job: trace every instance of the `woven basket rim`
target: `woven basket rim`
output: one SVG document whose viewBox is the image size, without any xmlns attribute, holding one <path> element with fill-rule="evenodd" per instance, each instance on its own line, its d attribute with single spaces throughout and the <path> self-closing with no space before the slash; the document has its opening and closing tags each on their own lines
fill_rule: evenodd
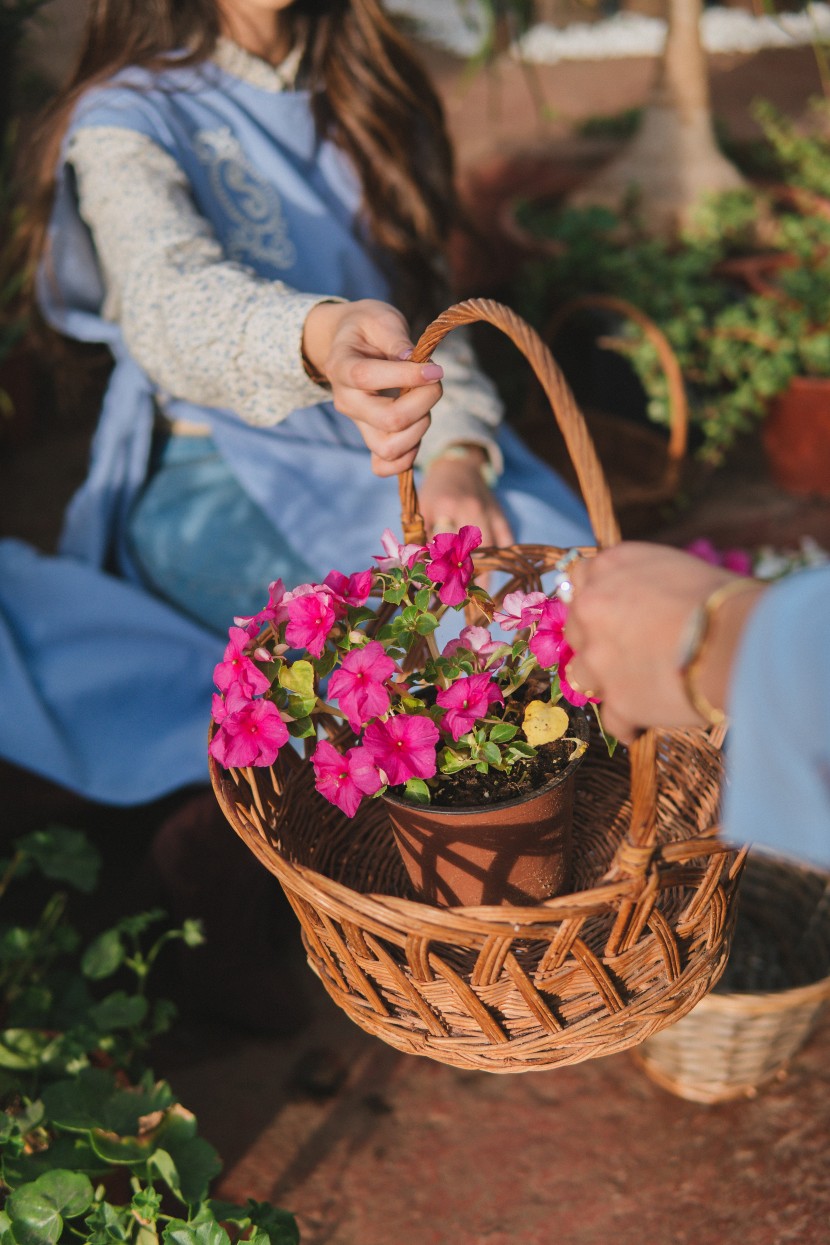
<svg viewBox="0 0 830 1245">
<path fill-rule="evenodd" d="M 360 900 L 364 918 L 397 935 L 407 922 L 417 921 L 427 936 L 441 938 L 456 929 L 459 919 L 463 919 L 467 933 L 490 937 L 498 926 L 511 936 L 531 936 L 542 925 L 554 925 L 571 918 L 605 914 L 614 902 L 630 897 L 636 899 L 641 889 L 640 879 L 634 875 L 619 877 L 613 881 L 595 884 L 527 906 L 499 905 L 440 907 L 420 900 L 376 892 L 360 892 Z M 274 842 L 262 840 L 264 864 L 266 856 L 278 878 L 281 874 L 313 892 L 315 903 L 336 918 L 351 911 L 355 893 L 352 888 L 306 865 L 290 860 Z M 723 840 L 718 823 L 714 823 L 684 841 L 653 846 L 654 857 L 659 858 L 666 847 L 678 856 L 715 855 L 740 856 L 739 849 Z M 237 805 L 226 799 L 221 774 L 242 774 L 253 788 L 253 771 L 226 771 L 208 754 L 210 780 L 221 807 L 228 806 L 241 822 Z M 657 734 L 680 739 L 707 734 L 702 730 L 668 730 Z M 274 782 L 272 770 L 262 768 L 261 774 L 270 773 Z M 213 733 L 216 724 L 210 723 L 209 738 Z M 592 899 L 589 907 L 584 901 L 588 895 Z M 297 756 L 297 765 L 305 763 Z M 242 826 L 249 834 L 252 828 Z"/>
<path fill-rule="evenodd" d="M 742 1012 L 747 1015 L 768 1014 L 773 1011 L 784 1011 L 809 1003 L 818 1003 L 825 999 L 830 999 L 830 970 L 824 977 L 805 985 L 765 991 L 713 991 L 702 999 L 695 1010 L 709 1009 L 713 1012 L 728 1013 Z M 748 862 L 759 861 L 798 874 L 810 874 L 818 878 L 824 878 L 830 887 L 830 871 L 803 859 L 774 850 L 761 845 L 751 845 Z"/>
</svg>

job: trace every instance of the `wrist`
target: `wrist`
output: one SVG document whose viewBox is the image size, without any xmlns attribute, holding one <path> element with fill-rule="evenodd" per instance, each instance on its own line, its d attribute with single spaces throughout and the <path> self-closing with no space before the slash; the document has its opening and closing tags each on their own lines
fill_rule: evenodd
<svg viewBox="0 0 830 1245">
<path fill-rule="evenodd" d="M 497 478 L 497 474 L 486 447 L 478 443 L 472 442 L 460 442 L 443 447 L 427 464 L 427 469 L 438 463 L 445 461 L 452 462 L 456 461 L 465 462 L 476 468 L 489 488 L 494 488 Z"/>
<path fill-rule="evenodd" d="M 734 659 L 748 618 L 765 588 L 764 583 L 752 578 L 728 579 L 707 596 L 692 616 L 689 641 L 680 663 L 680 672 L 686 697 L 697 714 L 708 726 L 721 725 L 726 719 L 726 707 Z"/>
<path fill-rule="evenodd" d="M 301 351 L 303 365 L 308 376 L 317 384 L 328 384 L 326 373 L 326 364 L 334 336 L 347 304 L 343 300 L 325 299 L 313 306 L 305 319 L 302 336 Z"/>
</svg>

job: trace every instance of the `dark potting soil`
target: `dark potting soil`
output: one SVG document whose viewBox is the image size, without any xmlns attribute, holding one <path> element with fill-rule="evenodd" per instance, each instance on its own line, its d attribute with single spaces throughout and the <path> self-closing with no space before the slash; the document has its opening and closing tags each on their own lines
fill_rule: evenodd
<svg viewBox="0 0 830 1245">
<path fill-rule="evenodd" d="M 537 756 L 518 763 L 507 773 L 491 769 L 486 773 L 480 773 L 473 766 L 452 775 L 437 775 L 431 802 L 433 807 L 472 807 L 517 799 L 534 793 L 562 772 L 566 767 L 574 751 L 574 744 L 560 740 L 537 747 Z"/>
</svg>

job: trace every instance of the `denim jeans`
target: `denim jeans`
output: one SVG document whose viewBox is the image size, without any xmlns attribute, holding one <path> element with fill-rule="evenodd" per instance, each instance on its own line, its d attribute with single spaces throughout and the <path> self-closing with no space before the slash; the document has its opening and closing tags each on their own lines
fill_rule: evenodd
<svg viewBox="0 0 830 1245">
<path fill-rule="evenodd" d="M 149 478 L 134 506 L 128 522 L 129 550 L 148 589 L 212 630 L 224 635 L 235 616 L 255 614 L 267 601 L 269 583 L 280 577 L 290 586 L 310 580 L 311 572 L 235 479 L 209 437 L 161 436 L 154 447 Z"/>
</svg>

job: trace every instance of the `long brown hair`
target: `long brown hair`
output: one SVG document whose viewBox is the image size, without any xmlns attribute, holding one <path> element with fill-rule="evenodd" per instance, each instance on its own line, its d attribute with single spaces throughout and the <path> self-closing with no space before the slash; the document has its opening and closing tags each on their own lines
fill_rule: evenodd
<svg viewBox="0 0 830 1245">
<path fill-rule="evenodd" d="M 418 331 L 447 298 L 446 244 L 457 213 L 451 150 L 440 99 L 408 43 L 387 17 L 380 0 L 298 0 L 281 15 L 291 24 L 293 37 L 305 28 L 307 39 L 302 74 L 311 85 L 316 129 L 343 149 L 354 163 L 363 189 L 363 219 L 368 237 L 391 282 L 394 300 Z M 31 189 L 25 241 L 31 269 L 43 253 L 59 149 L 73 109 L 82 92 L 127 66 L 163 67 L 171 50 L 187 49 L 186 63 L 197 63 L 211 55 L 221 30 L 217 0 L 91 0 L 84 43 L 73 77 L 47 109 L 27 157 Z"/>
</svg>

